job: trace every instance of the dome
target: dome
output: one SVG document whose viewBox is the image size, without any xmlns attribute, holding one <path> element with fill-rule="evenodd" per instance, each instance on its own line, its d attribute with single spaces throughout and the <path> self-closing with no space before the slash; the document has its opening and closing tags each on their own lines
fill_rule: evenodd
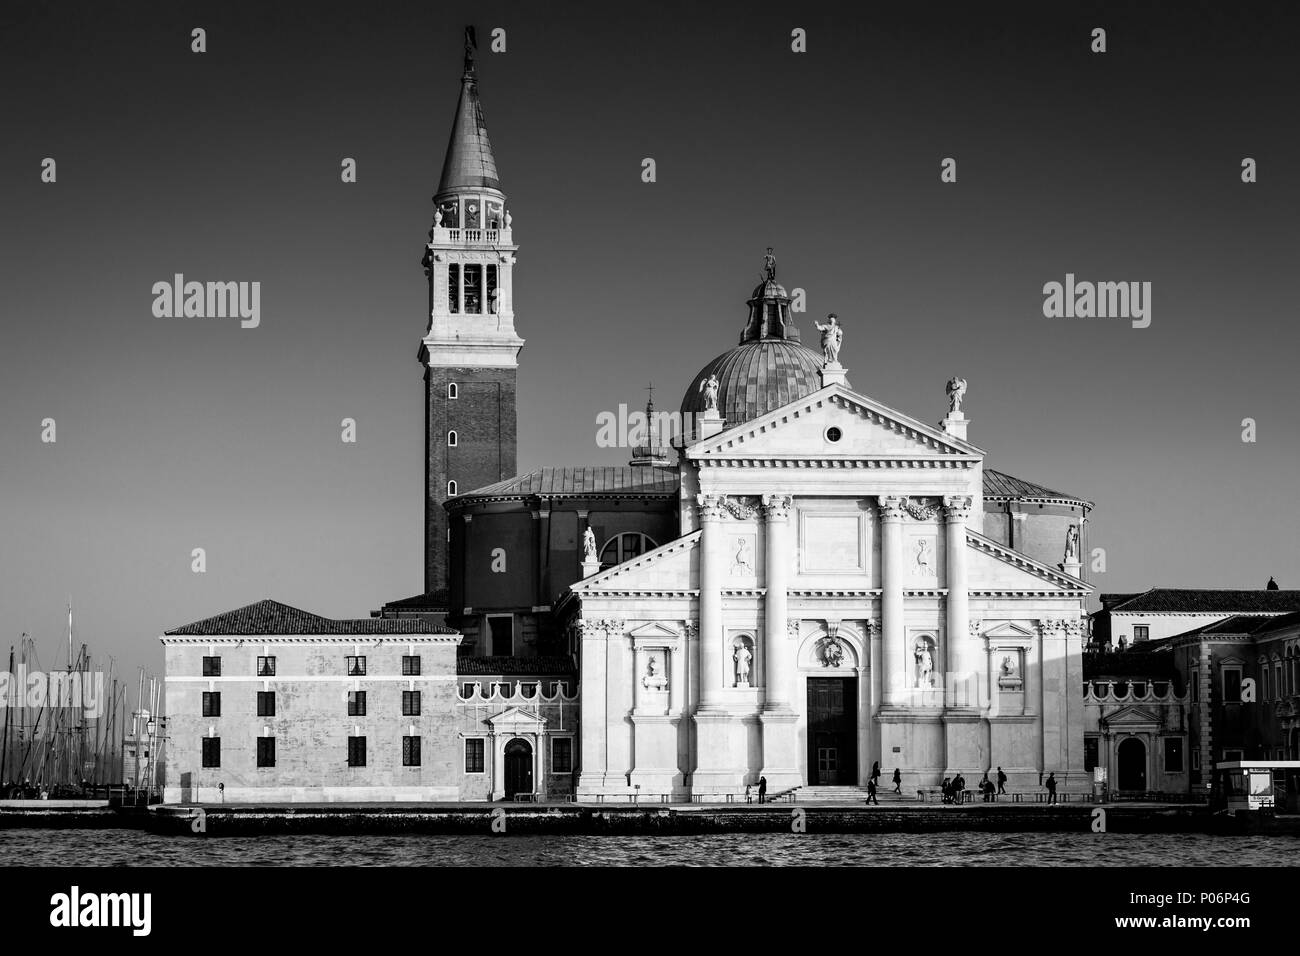
<svg viewBox="0 0 1300 956">
<path fill-rule="evenodd" d="M 822 354 L 798 343 L 781 339 L 766 339 L 745 342 L 713 359 L 695 376 L 682 402 L 683 421 L 694 421 L 686 415 L 704 413 L 706 400 L 700 385 L 712 374 L 718 378 L 718 408 L 727 428 L 750 420 L 821 389 Z"/>
</svg>

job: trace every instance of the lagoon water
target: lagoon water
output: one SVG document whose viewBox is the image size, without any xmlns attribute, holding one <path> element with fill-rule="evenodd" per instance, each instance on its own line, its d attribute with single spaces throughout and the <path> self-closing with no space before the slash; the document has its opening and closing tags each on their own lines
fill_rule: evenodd
<svg viewBox="0 0 1300 956">
<path fill-rule="evenodd" d="M 0 866 L 81 866 L 236 866 L 240 865 L 509 866 L 799 865 L 804 866 L 1292 866 L 1300 864 L 1300 836 L 1231 837 L 1196 834 L 1113 834 L 1039 833 L 833 834 L 741 833 L 699 836 L 554 836 L 314 835 L 196 838 L 159 836 L 135 830 L 49 830 L 25 829 L 0 830 Z"/>
</svg>

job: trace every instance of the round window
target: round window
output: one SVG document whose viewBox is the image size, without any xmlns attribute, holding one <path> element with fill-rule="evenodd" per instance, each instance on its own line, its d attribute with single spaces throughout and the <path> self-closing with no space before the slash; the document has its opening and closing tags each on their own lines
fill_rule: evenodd
<svg viewBox="0 0 1300 956">
<path fill-rule="evenodd" d="M 836 427 L 829 427 L 825 433 L 825 438 L 831 443 L 839 442 L 842 436 L 841 430 Z"/>
</svg>

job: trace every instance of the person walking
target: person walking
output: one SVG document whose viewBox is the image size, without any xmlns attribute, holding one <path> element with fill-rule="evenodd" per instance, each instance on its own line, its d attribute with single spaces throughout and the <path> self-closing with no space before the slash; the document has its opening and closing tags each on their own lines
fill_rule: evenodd
<svg viewBox="0 0 1300 956">
<path fill-rule="evenodd" d="M 881 772 L 879 762 L 877 761 L 873 763 L 870 775 L 870 779 L 878 784 L 879 777 L 881 776 Z"/>
<path fill-rule="evenodd" d="M 1005 795 L 1006 793 L 1005 785 L 1008 779 L 1001 766 L 997 766 L 997 795 Z"/>
<path fill-rule="evenodd" d="M 874 804 L 879 805 L 877 797 L 877 785 L 875 777 L 869 777 L 867 787 L 868 795 L 866 801 L 867 805 Z"/>
<path fill-rule="evenodd" d="M 901 794 L 901 776 L 900 769 L 896 767 L 892 779 L 894 784 L 894 788 L 893 792 L 897 794 Z"/>
<path fill-rule="evenodd" d="M 1057 782 L 1055 779 L 1054 772 L 1051 772 L 1045 784 L 1049 795 L 1048 803 L 1053 804 L 1057 803 Z"/>
<path fill-rule="evenodd" d="M 759 781 L 758 790 L 758 803 L 764 804 L 767 790 L 767 782 L 765 776 L 761 776 Z"/>
<path fill-rule="evenodd" d="M 985 771 L 979 785 L 980 791 L 983 797 L 983 802 L 990 802 L 992 798 L 993 785 L 989 778 L 987 770 Z"/>
</svg>

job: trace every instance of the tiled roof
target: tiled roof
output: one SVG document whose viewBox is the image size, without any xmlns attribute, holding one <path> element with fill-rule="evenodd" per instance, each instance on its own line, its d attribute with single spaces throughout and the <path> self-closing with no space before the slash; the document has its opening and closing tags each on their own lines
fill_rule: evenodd
<svg viewBox="0 0 1300 956">
<path fill-rule="evenodd" d="M 445 611 L 448 606 L 448 590 L 444 588 L 433 592 L 418 594 L 407 598 L 386 602 L 383 606 L 383 610 L 416 610 Z"/>
<path fill-rule="evenodd" d="M 1123 601 L 1107 604 L 1108 595 L 1102 595 L 1103 605 L 1118 613 L 1169 613 L 1176 612 L 1232 615 L 1236 614 L 1293 612 L 1300 610 L 1300 590 L 1192 589 L 1154 588 Z"/>
<path fill-rule="evenodd" d="M 985 467 L 983 471 L 983 493 L 985 497 L 1036 498 L 1052 498 L 1063 499 L 1090 504 L 1087 500 L 1074 495 L 1058 491 Z"/>
<path fill-rule="evenodd" d="M 465 656 L 457 657 L 457 675 L 541 675 L 560 674 L 569 675 L 577 673 L 572 657 L 558 655 L 529 657 L 503 656 L 487 656 L 483 657 Z"/>
<path fill-rule="evenodd" d="M 718 380 L 718 409 L 729 428 L 751 420 L 813 393 L 822 387 L 820 373 L 823 356 L 796 342 L 773 338 L 746 342 L 718 356 L 699 372 L 688 388 L 681 405 L 682 416 L 702 414 L 707 406 L 701 384 L 713 374 Z M 695 420 L 683 418 L 684 423 Z"/>
<path fill-rule="evenodd" d="M 164 636 L 187 635 L 214 636 L 261 635 L 297 635 L 456 634 L 455 630 L 430 623 L 417 618 L 374 618 L 343 620 L 326 618 L 272 600 L 266 599 L 247 606 L 166 631 Z"/>
<path fill-rule="evenodd" d="M 633 497 L 648 495 L 675 496 L 679 482 L 677 470 L 651 467 L 578 466 L 574 467 L 548 467 L 473 490 L 450 500 L 449 506 L 468 497 L 515 497 L 536 496 L 551 497 L 618 494 Z"/>
</svg>

